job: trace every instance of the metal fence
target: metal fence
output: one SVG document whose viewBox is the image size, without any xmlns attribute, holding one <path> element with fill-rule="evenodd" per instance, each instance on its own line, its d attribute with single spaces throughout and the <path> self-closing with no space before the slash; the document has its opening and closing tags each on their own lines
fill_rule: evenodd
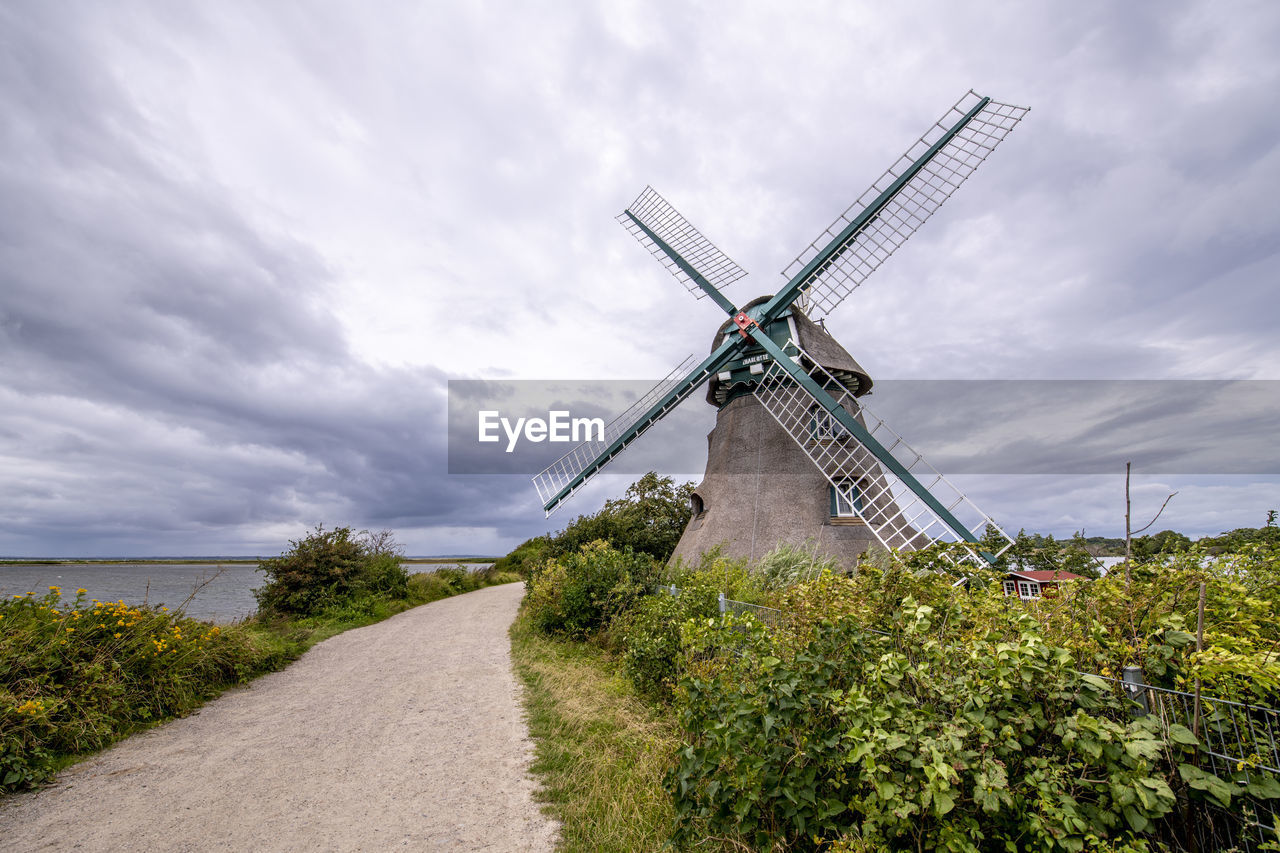
<svg viewBox="0 0 1280 853">
<path fill-rule="evenodd" d="M 1247 789 L 1250 784 L 1267 779 L 1280 786 L 1280 710 L 1201 694 L 1197 719 L 1196 694 L 1146 684 L 1140 668 L 1127 666 L 1123 680 L 1089 673 L 1079 673 L 1111 683 L 1134 703 L 1133 714 L 1157 716 L 1166 732 L 1176 723 L 1198 733 L 1197 763 L 1201 768 L 1229 784 L 1233 788 L 1230 812 L 1206 802 L 1191 803 L 1181 791 L 1177 818 L 1186 834 L 1195 838 L 1199 850 L 1269 850 L 1280 841 L 1280 799 L 1256 796 Z M 788 611 L 730 599 L 719 593 L 719 614 L 750 615 L 772 628 L 791 615 Z M 658 590 L 677 596 L 681 590 L 671 584 Z M 864 627 L 867 632 L 890 637 L 889 632 Z"/>
</svg>

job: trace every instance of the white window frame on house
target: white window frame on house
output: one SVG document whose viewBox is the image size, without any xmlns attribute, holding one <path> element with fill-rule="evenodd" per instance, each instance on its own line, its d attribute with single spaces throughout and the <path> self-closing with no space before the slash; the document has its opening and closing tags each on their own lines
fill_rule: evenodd
<svg viewBox="0 0 1280 853">
<path fill-rule="evenodd" d="M 1017 594 L 1017 582 L 1012 580 L 1005 580 L 1003 583 L 1004 594 L 1007 596 L 1012 596 Z"/>
<path fill-rule="evenodd" d="M 1018 587 L 1019 597 L 1023 600 L 1030 600 L 1041 597 L 1041 589 L 1040 584 L 1034 581 L 1018 580 Z"/>
</svg>

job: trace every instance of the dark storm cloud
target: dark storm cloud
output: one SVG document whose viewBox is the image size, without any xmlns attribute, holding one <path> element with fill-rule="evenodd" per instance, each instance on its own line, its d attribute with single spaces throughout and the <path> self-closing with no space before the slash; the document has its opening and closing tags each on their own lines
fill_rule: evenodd
<svg viewBox="0 0 1280 853">
<path fill-rule="evenodd" d="M 279 524 L 351 521 L 375 525 L 485 524 L 487 512 L 473 501 L 500 513 L 506 502 L 493 482 L 471 486 L 472 501 L 459 501 L 444 482 L 443 375 L 428 368 L 373 368 L 351 358 L 339 320 L 324 306 L 331 281 L 322 258 L 285 234 L 261 232 L 218 186 L 164 163 L 148 125 L 72 25 L 47 7 L 2 11 L 9 34 L 0 69 L 0 108 L 5 156 L 0 161 L 0 395 L 0 425 L 8 476 L 0 507 L 6 530 L 4 550 L 72 554 L 96 549 L 145 548 L 175 530 L 190 543 L 217 541 L 225 527 L 261 528 Z"/>
<path fill-rule="evenodd" d="M 829 320 L 832 331 L 878 378 L 1273 378 L 1280 353 L 1270 316 L 1280 228 L 1280 113 L 1273 109 L 1280 17 L 1269 4 L 1241 4 L 1231 16 L 1206 3 L 1007 6 L 995 15 L 955 6 L 742 4 L 733 15 L 690 4 L 545 8 L 510 5 L 389 4 L 376 16 L 357 4 L 101 4 L 0 2 L 0 554 L 156 550 L 273 551 L 303 526 L 323 521 L 423 531 L 421 541 L 492 541 L 494 549 L 546 528 L 527 477 L 447 475 L 445 378 L 659 375 L 724 319 L 691 304 L 610 219 L 651 182 L 755 276 L 729 294 L 738 301 L 777 288 L 777 271 L 967 87 L 1034 108 L 1029 119 L 964 191 Z M 1186 406 L 1161 393 L 1022 395 L 983 408 L 958 385 L 902 397 L 897 411 L 885 380 L 871 404 L 945 472 L 1109 470 L 1123 457 L 1187 471 L 1247 469 L 1273 411 L 1222 387 Z M 694 398 L 628 451 L 620 471 L 700 469 L 712 410 Z M 1098 516 L 1104 489 L 1079 486 L 1055 508 L 1050 478 L 995 485 L 987 511 L 1002 518 L 1034 505 L 1036 522 L 1077 527 Z M 590 485 L 566 511 L 586 513 L 630 482 L 630 474 Z M 616 412 L 613 399 L 553 395 L 552 402 Z M 1271 483 L 1239 494 L 1250 505 L 1269 500 Z M 1217 520 L 1207 498 L 1195 510 Z M 1203 486 L 1218 501 L 1227 485 Z"/>
</svg>

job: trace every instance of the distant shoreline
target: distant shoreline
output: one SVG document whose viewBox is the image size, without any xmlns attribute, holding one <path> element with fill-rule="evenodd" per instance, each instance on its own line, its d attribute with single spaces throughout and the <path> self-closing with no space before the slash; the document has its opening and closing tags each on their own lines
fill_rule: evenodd
<svg viewBox="0 0 1280 853">
<path fill-rule="evenodd" d="M 8 557 L 0 558 L 0 565 L 137 565 L 150 564 L 162 565 L 201 564 L 257 564 L 268 557 L 208 557 L 192 556 L 187 557 L 129 558 L 68 558 L 64 559 Z M 499 557 L 404 557 L 401 562 L 405 564 L 456 564 L 491 563 L 496 561 Z"/>
</svg>

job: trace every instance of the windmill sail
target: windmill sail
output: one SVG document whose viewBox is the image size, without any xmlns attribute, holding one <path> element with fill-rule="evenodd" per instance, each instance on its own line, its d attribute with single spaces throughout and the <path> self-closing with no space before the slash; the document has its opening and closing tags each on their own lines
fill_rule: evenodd
<svg viewBox="0 0 1280 853">
<path fill-rule="evenodd" d="M 924 223 L 1014 128 L 1029 109 L 991 101 L 971 91 L 955 104 L 782 273 L 791 281 L 801 274 L 799 307 L 816 320 L 833 310 Z M 829 254 L 812 269 L 805 270 L 824 253 Z"/>
<path fill-rule="evenodd" d="M 604 428 L 603 440 L 582 442 L 532 479 L 548 516 L 565 500 L 572 495 L 619 453 L 690 394 L 713 372 L 733 349 L 726 345 L 699 365 L 692 354 Z"/>
<path fill-rule="evenodd" d="M 753 394 L 866 524 L 884 548 L 913 549 L 939 542 L 963 542 L 974 560 L 981 558 L 966 534 L 979 535 L 988 528 L 998 530 L 1004 544 L 994 550 L 996 557 L 1013 543 L 994 522 L 918 454 L 884 422 L 854 400 L 853 395 L 824 368 L 802 350 L 797 362 L 816 384 L 829 395 L 900 465 L 907 477 L 897 475 L 854 435 L 826 417 L 826 408 L 777 360 L 770 363 Z"/>
<path fill-rule="evenodd" d="M 649 186 L 640 195 L 617 219 L 652 254 L 699 300 L 709 294 L 684 265 L 718 290 L 746 275 L 742 269 L 696 229 L 660 195 Z M 674 257 L 655 241 L 655 237 L 679 256 Z"/>
</svg>

